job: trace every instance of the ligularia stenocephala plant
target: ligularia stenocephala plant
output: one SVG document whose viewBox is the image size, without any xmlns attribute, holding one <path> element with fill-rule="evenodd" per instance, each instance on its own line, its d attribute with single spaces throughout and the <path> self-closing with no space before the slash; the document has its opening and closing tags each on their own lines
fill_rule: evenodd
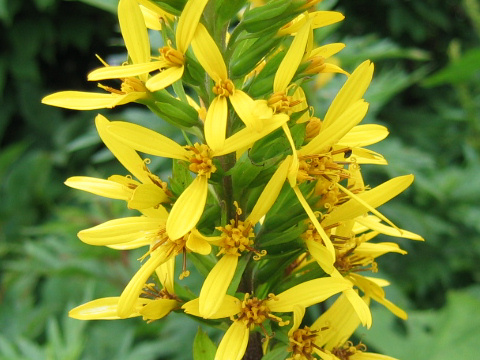
<svg viewBox="0 0 480 360">
<path fill-rule="evenodd" d="M 318 0 L 282 0 L 260 1 L 200 0 L 176 1 L 120 0 L 118 6 L 119 25 L 128 55 L 123 65 L 106 64 L 87 75 L 89 80 L 99 82 L 100 92 L 62 91 L 43 98 L 45 104 L 79 110 L 110 108 L 134 102 L 145 106 L 162 120 L 176 126 L 185 140 L 180 143 L 141 125 L 96 116 L 95 122 L 100 138 L 127 171 L 121 175 L 112 175 L 107 179 L 78 176 L 66 180 L 68 186 L 112 199 L 125 201 L 132 214 L 80 231 L 77 236 L 87 244 L 126 251 L 143 247 L 145 253 L 139 260 L 138 269 L 120 294 L 90 301 L 71 310 L 70 316 L 77 319 L 121 319 L 138 316 L 149 322 L 176 312 L 201 320 L 202 327 L 210 325 L 226 330 L 213 355 L 194 354 L 195 358 L 224 360 L 255 359 L 392 359 L 368 352 L 365 345 L 348 340 L 358 326 L 372 326 L 371 299 L 379 303 L 404 320 L 407 313 L 385 298 L 384 288 L 389 282 L 367 274 L 377 271 L 376 258 L 390 252 L 406 254 L 395 242 L 376 242 L 377 234 L 423 241 L 419 235 L 398 228 L 376 208 L 403 192 L 413 181 L 413 175 L 400 176 L 373 187 L 365 185 L 361 170 L 363 164 L 387 165 L 383 156 L 367 148 L 388 136 L 387 128 L 379 125 L 360 125 L 370 106 L 364 99 L 375 69 L 367 59 L 349 74 L 330 58 L 343 49 L 344 43 L 315 45 L 314 36 L 316 30 L 344 20 L 340 12 L 314 10 Z M 313 109 L 303 91 L 320 73 L 341 76 L 344 83 L 327 109 Z M 152 156 L 173 159 L 173 171 L 170 179 L 162 179 L 148 168 Z M 203 283 L 198 294 L 185 290 L 182 280 L 194 272 Z M 306 324 L 303 318 L 309 307 L 321 305 L 322 313 L 315 322 Z M 150 37 L 160 31 L 163 47 L 151 50 Z M 103 85 L 117 79 L 119 87 Z M 176 272 L 175 263 L 183 266 Z"/>
</svg>

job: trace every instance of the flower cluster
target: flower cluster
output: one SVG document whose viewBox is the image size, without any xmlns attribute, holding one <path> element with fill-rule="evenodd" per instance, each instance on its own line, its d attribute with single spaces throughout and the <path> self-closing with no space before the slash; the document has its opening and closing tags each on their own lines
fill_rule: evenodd
<svg viewBox="0 0 480 360">
<path fill-rule="evenodd" d="M 387 165 L 382 155 L 365 148 L 384 139 L 389 133 L 383 125 L 359 125 L 370 106 L 363 98 L 373 76 L 373 63 L 365 60 L 350 75 L 331 58 L 346 45 L 337 43 L 315 46 L 315 30 L 339 22 L 345 17 L 336 11 L 315 11 L 316 0 L 235 1 L 219 0 L 158 1 L 120 0 L 118 7 L 119 24 L 128 54 L 126 62 L 116 67 L 105 63 L 87 76 L 90 81 L 119 80 L 119 88 L 98 84 L 106 93 L 62 91 L 43 98 L 45 104 L 79 110 L 111 108 L 135 101 L 184 132 L 186 146 L 152 130 L 132 123 L 109 120 L 101 114 L 94 119 L 100 138 L 130 174 L 101 179 L 82 176 L 68 178 L 66 185 L 101 196 L 125 201 L 128 208 L 138 212 L 136 216 L 115 219 L 79 232 L 78 237 L 87 244 L 122 250 L 145 248 L 142 264 L 119 296 L 94 300 L 71 310 L 70 316 L 79 319 L 118 319 L 139 316 L 150 322 L 164 317 L 173 311 L 201 318 L 203 323 L 224 321 L 229 326 L 218 347 L 215 359 L 241 359 L 247 352 L 253 360 L 275 350 L 281 359 L 391 359 L 385 356 L 367 353 L 365 344 L 353 345 L 348 339 L 360 324 L 371 327 L 370 300 L 376 300 L 404 320 L 407 313 L 385 298 L 386 280 L 362 275 L 377 270 L 376 258 L 388 252 L 405 253 L 396 243 L 373 241 L 378 234 L 423 241 L 422 237 L 397 227 L 376 209 L 406 189 L 413 182 L 413 175 L 400 176 L 373 188 L 365 184 L 360 170 L 363 164 Z M 320 74 L 337 74 L 346 80 L 327 110 L 310 107 L 303 89 Z M 174 172 L 168 183 L 149 170 L 149 158 L 142 158 L 139 153 L 169 158 L 183 171 Z M 198 265 L 206 276 L 198 296 L 180 289 L 184 278 Z M 323 303 L 331 306 L 310 326 L 301 326 L 306 309 L 336 295 L 336 300 Z M 152 52 L 149 35 L 160 31 L 164 46 Z M 262 347 L 248 339 L 265 335 Z M 176 257 L 181 255 L 182 270 L 175 272 Z"/>
</svg>

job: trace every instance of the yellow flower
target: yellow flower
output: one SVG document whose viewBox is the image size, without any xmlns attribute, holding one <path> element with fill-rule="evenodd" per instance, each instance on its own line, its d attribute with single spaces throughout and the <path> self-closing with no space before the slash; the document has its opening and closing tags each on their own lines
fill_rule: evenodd
<svg viewBox="0 0 480 360">
<path fill-rule="evenodd" d="M 216 157 L 234 152 L 251 144 L 274 130 L 288 119 L 275 116 L 264 122 L 264 126 L 261 131 L 251 131 L 247 128 L 239 131 L 226 140 L 222 149 L 213 151 L 208 144 L 197 143 L 192 146 L 183 147 L 170 139 L 160 134 L 141 126 L 124 122 L 112 122 L 107 130 L 120 141 L 136 150 L 153 155 L 175 159 L 183 160 L 190 163 L 189 169 L 198 175 L 177 200 L 171 210 L 166 225 L 167 233 L 171 239 L 179 239 L 195 227 L 203 212 L 207 198 L 208 186 L 208 178 L 217 170 L 212 160 Z"/>
<path fill-rule="evenodd" d="M 261 131 L 264 121 L 272 118 L 273 113 L 266 105 L 264 100 L 254 100 L 246 93 L 236 88 L 232 80 L 229 79 L 226 65 L 220 52 L 214 40 L 212 39 L 207 30 L 202 24 L 199 24 L 192 42 L 192 47 L 197 59 L 202 66 L 215 83 L 213 91 L 216 96 L 213 100 L 208 109 L 206 116 L 204 130 L 205 138 L 212 150 L 216 150 L 221 149 L 225 142 L 227 126 L 228 108 L 227 97 L 240 118 L 250 130 Z"/>
<path fill-rule="evenodd" d="M 335 294 L 351 286 L 348 282 L 342 279 L 322 278 L 308 281 L 293 287 L 277 295 L 270 294 L 267 299 L 261 300 L 246 293 L 243 302 L 227 294 L 217 312 L 211 315 L 210 319 L 216 319 L 228 317 L 232 318 L 233 322 L 220 342 L 216 355 L 214 360 L 241 360 L 248 344 L 249 332 L 257 326 L 262 327 L 264 322 L 268 320 L 276 322 L 281 326 L 288 325 L 289 322 L 273 314 L 275 312 L 292 312 L 296 306 L 307 307 L 325 300 Z M 182 306 L 186 313 L 200 317 L 199 306 L 199 300 L 195 298 Z"/>
<path fill-rule="evenodd" d="M 173 285 L 174 267 L 174 258 L 161 265 L 156 270 L 157 274 L 162 286 L 162 289 L 157 289 L 154 284 L 144 284 L 142 293 L 136 300 L 132 309 L 129 314 L 122 317 L 118 316 L 120 297 L 111 297 L 96 299 L 73 309 L 69 312 L 69 316 L 76 319 L 85 320 L 109 320 L 140 316 L 149 322 L 163 318 L 173 310 L 179 308 L 181 304 L 175 294 Z"/>
<path fill-rule="evenodd" d="M 98 69 L 92 72 L 88 76 L 88 80 L 98 80 L 139 76 L 145 79 L 147 87 L 151 92 L 163 89 L 181 78 L 184 72 L 185 58 L 185 54 L 191 42 L 201 16 L 208 0 L 189 0 L 186 4 L 179 18 L 175 34 L 176 40 L 176 48 L 169 44 L 159 49 L 160 55 L 154 61 L 150 61 L 150 56 L 146 57 L 142 57 L 141 61 L 136 61 L 133 57 L 131 65 L 118 66 Z M 161 71 L 147 80 L 149 73 L 156 70 Z M 140 51 L 144 49 L 144 45 L 139 43 L 136 50 Z M 128 32 L 129 36 L 134 36 L 134 32 Z M 127 21 L 126 26 L 129 26 Z"/>
<path fill-rule="evenodd" d="M 146 74 L 141 73 L 127 74 L 114 71 L 119 67 L 109 66 L 105 62 L 105 68 L 101 69 L 105 74 L 113 71 L 113 76 L 102 78 L 117 78 L 122 79 L 121 88 L 118 90 L 108 86 L 98 85 L 100 87 L 109 92 L 109 94 L 96 93 L 73 91 L 64 91 L 55 93 L 47 96 L 42 99 L 42 103 L 49 105 L 78 110 L 89 110 L 105 108 L 109 108 L 147 98 L 150 96 L 145 86 Z M 118 14 L 121 32 L 130 58 L 134 67 L 147 62 L 150 60 L 150 46 L 143 16 L 136 0 L 120 0 L 118 7 Z M 94 77 L 89 80 L 101 80 Z"/>
</svg>

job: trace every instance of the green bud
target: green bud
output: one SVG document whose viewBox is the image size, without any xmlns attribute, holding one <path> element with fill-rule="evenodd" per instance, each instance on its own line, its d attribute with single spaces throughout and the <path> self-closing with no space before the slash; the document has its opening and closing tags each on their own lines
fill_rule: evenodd
<svg viewBox="0 0 480 360">
<path fill-rule="evenodd" d="M 289 21 L 282 22 L 282 18 L 289 15 L 290 6 L 293 0 L 274 0 L 263 6 L 255 8 L 244 13 L 244 17 L 241 23 L 245 30 L 251 33 L 255 33 L 277 25 L 279 28 Z"/>
<path fill-rule="evenodd" d="M 212 360 L 214 359 L 217 348 L 210 338 L 209 338 L 207 333 L 203 332 L 201 328 L 199 327 L 198 331 L 195 337 L 193 345 L 193 360 Z"/>
<path fill-rule="evenodd" d="M 199 124 L 198 113 L 194 108 L 170 95 L 167 90 L 161 90 L 152 94 L 156 100 L 153 104 L 147 103 L 151 111 L 152 111 L 160 117 L 176 126 L 184 127 L 188 128 Z"/>
</svg>

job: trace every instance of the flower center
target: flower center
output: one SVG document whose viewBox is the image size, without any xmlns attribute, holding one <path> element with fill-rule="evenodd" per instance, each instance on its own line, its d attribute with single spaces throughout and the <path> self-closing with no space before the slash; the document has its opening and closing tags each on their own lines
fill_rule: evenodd
<svg viewBox="0 0 480 360">
<path fill-rule="evenodd" d="M 143 82 L 136 78 L 131 77 L 123 79 L 121 86 L 121 91 L 125 94 L 127 94 L 133 92 L 146 92 L 148 91 Z"/>
<path fill-rule="evenodd" d="M 221 80 L 214 85 L 213 89 L 213 93 L 219 96 L 223 96 L 227 97 L 233 95 L 235 88 L 233 83 L 231 80 L 227 79 L 228 80 Z"/>
<path fill-rule="evenodd" d="M 210 175 L 216 171 L 216 168 L 212 161 L 213 157 L 213 153 L 211 149 L 207 145 L 203 144 L 195 143 L 194 146 L 186 146 L 186 149 L 190 151 L 190 162 L 189 169 L 193 172 L 197 173 L 198 175 L 205 176 L 210 179 Z"/>
<path fill-rule="evenodd" d="M 299 156 L 299 169 L 297 179 L 300 183 L 317 179 L 323 177 L 336 182 L 341 181 L 350 177 L 350 172 L 344 168 L 344 164 L 333 160 L 333 156 L 343 151 L 338 150 L 322 154 Z"/>
<path fill-rule="evenodd" d="M 232 219 L 229 224 L 224 227 L 217 227 L 218 230 L 222 231 L 222 247 L 217 255 L 224 254 L 235 255 L 240 256 L 241 252 L 248 251 L 256 251 L 252 247 L 253 244 L 254 234 L 252 226 L 250 222 L 246 222 L 236 219 Z"/>
<path fill-rule="evenodd" d="M 152 300 L 161 299 L 171 299 L 179 301 L 181 300 L 174 294 L 170 294 L 166 288 L 164 288 L 160 290 L 152 283 L 147 283 L 142 290 L 142 292 L 141 296 L 145 298 L 154 299 Z"/>
<path fill-rule="evenodd" d="M 293 100 L 291 96 L 289 96 L 283 91 L 272 94 L 267 101 L 268 106 L 276 113 L 285 113 L 289 115 L 293 112 L 293 107 L 301 103 L 303 100 Z"/>
<path fill-rule="evenodd" d="M 185 56 L 179 51 L 175 49 L 169 45 L 168 45 L 159 49 L 159 51 L 162 57 L 169 63 L 170 67 L 176 67 L 183 66 L 185 62 Z"/>
<path fill-rule="evenodd" d="M 318 330 L 311 330 L 307 325 L 302 329 L 296 329 L 293 333 L 289 338 L 289 346 L 287 351 L 293 354 L 289 359 L 296 360 L 314 360 L 313 354 L 313 350 L 315 346 L 314 342 L 318 334 Z"/>
<path fill-rule="evenodd" d="M 263 322 L 268 319 L 278 322 L 280 326 L 288 325 L 289 321 L 285 322 L 280 318 L 270 313 L 268 306 L 266 304 L 266 300 L 261 300 L 255 297 L 250 298 L 250 294 L 246 293 L 244 298 L 241 310 L 238 315 L 237 321 L 241 321 L 251 330 L 257 325 L 263 328 L 265 335 L 266 331 L 263 326 Z"/>
<path fill-rule="evenodd" d="M 319 118 L 315 117 L 311 117 L 308 122 L 306 126 L 306 140 L 309 141 L 319 134 L 320 131 L 322 126 L 322 122 Z"/>
<path fill-rule="evenodd" d="M 336 348 L 332 350 L 332 354 L 333 354 L 337 357 L 342 360 L 347 360 L 353 355 L 358 352 L 363 352 L 367 350 L 366 345 L 362 343 L 358 343 L 355 347 L 351 341 L 347 341 L 342 347 Z"/>
<path fill-rule="evenodd" d="M 321 56 L 316 56 L 312 58 L 311 58 L 308 66 L 305 71 L 306 74 L 316 74 L 320 73 L 324 70 L 326 66 L 324 61 L 325 59 Z"/>
</svg>

